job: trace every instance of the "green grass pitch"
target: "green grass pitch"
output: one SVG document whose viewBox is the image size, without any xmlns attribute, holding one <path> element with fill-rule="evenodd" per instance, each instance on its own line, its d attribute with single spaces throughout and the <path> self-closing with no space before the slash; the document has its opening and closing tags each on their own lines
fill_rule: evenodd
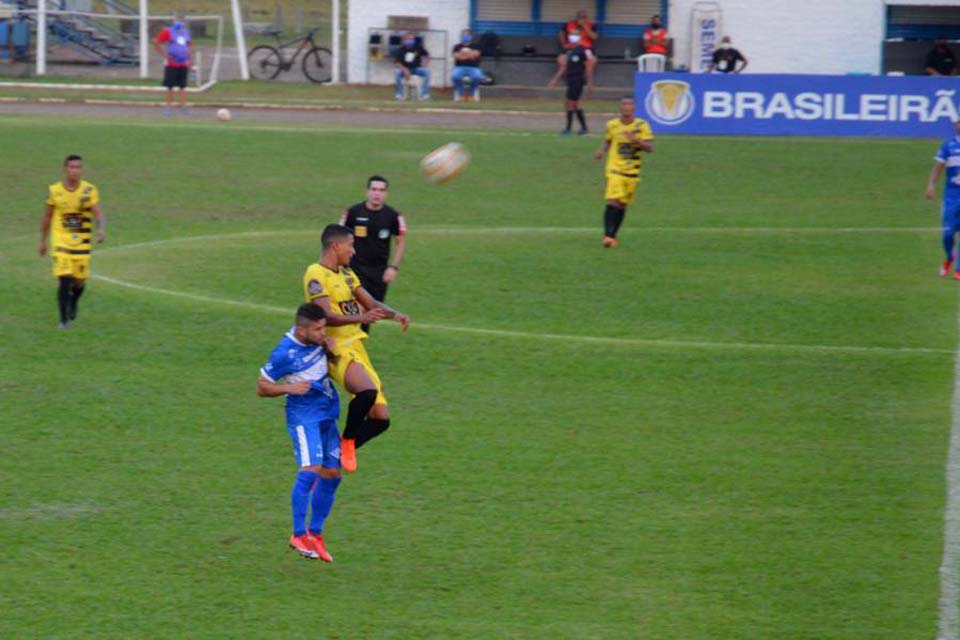
<svg viewBox="0 0 960 640">
<path fill-rule="evenodd" d="M 589 157 L 599 141 L 530 133 L 360 130 L 7 117 L 1 122 L 5 233 L 0 241 L 0 414 L 0 636 L 7 638 L 490 638 L 926 640 L 935 636 L 957 307 L 956 283 L 934 277 L 940 258 L 937 208 L 921 197 L 935 142 L 660 137 L 616 251 L 600 248 L 602 169 Z M 256 370 L 290 323 L 304 268 L 318 256 L 320 229 L 361 196 L 372 172 L 391 178 L 390 201 L 409 218 L 409 253 L 388 300 L 415 319 L 407 335 L 389 323 L 375 328 L 368 348 L 387 386 L 394 427 L 360 454 L 360 471 L 344 481 L 326 531 L 335 565 L 301 561 L 286 546 L 293 464 L 280 401 L 255 397 Z M 35 250 L 45 187 L 56 180 L 67 152 L 86 156 L 86 177 L 99 186 L 110 225 L 108 239 L 94 254 L 92 280 L 73 329 L 57 332 L 54 280 Z M 430 149 L 456 138 L 474 154 L 470 169 L 447 187 L 430 187 L 417 174 L 417 160 Z"/>
</svg>

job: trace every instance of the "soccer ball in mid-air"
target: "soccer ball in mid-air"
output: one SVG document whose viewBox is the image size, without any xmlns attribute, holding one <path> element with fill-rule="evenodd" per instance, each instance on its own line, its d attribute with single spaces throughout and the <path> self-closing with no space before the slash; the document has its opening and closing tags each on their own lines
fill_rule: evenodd
<svg viewBox="0 0 960 640">
<path fill-rule="evenodd" d="M 232 116 L 230 111 L 226 108 L 219 108 L 216 113 L 216 118 L 221 121 L 230 121 Z"/>
<path fill-rule="evenodd" d="M 421 174 L 431 183 L 445 183 L 451 180 L 461 173 L 468 166 L 470 159 L 470 154 L 460 143 L 450 142 L 432 151 L 421 160 L 420 167 Z"/>
</svg>

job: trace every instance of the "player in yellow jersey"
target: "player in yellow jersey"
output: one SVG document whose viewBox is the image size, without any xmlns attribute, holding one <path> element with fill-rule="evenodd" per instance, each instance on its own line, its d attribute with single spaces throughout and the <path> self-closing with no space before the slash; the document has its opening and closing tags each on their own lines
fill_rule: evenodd
<svg viewBox="0 0 960 640">
<path fill-rule="evenodd" d="M 45 211 L 42 219 L 39 253 L 42 257 L 48 253 L 48 237 L 52 243 L 53 272 L 58 281 L 58 301 L 60 316 L 59 328 L 67 328 L 70 322 L 76 319 L 78 302 L 84 290 L 89 273 L 93 226 L 95 221 L 97 232 L 97 243 L 104 242 L 106 222 L 101 210 L 98 190 L 94 185 L 82 179 L 83 167 L 82 157 L 70 154 L 64 161 L 64 180 L 49 186 Z"/>
<path fill-rule="evenodd" d="M 337 224 L 329 224 L 322 233 L 322 254 L 318 262 L 310 265 L 303 276 L 304 293 L 306 300 L 322 307 L 327 317 L 327 335 L 333 340 L 329 362 L 330 376 L 352 396 L 341 441 L 340 461 L 345 471 L 355 471 L 357 466 L 355 450 L 371 439 L 380 435 L 391 425 L 382 384 L 367 354 L 363 342 L 368 337 L 359 325 L 374 323 L 382 319 L 394 319 L 406 330 L 410 322 L 409 317 L 376 300 L 361 286 L 359 278 L 348 266 L 355 253 L 353 232 L 347 227 Z"/>
<path fill-rule="evenodd" d="M 622 223 L 627 206 L 634 201 L 643 161 L 641 153 L 653 153 L 653 134 L 649 125 L 646 121 L 635 116 L 636 106 L 634 97 L 625 97 L 620 100 L 619 108 L 620 116 L 607 122 L 604 143 L 601 149 L 597 150 L 594 157 L 599 160 L 608 153 L 605 170 L 606 179 L 603 246 L 609 248 L 617 246 L 616 236 Z"/>
</svg>

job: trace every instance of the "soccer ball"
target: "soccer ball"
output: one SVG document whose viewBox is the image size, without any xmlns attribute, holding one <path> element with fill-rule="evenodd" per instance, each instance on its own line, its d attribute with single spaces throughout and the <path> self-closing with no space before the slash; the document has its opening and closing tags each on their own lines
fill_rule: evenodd
<svg viewBox="0 0 960 640">
<path fill-rule="evenodd" d="M 460 143 L 452 142 L 444 145 L 427 154 L 421 161 L 420 166 L 421 173 L 429 182 L 437 184 L 449 182 L 463 171 L 470 162 L 470 154 Z"/>
<path fill-rule="evenodd" d="M 225 108 L 219 108 L 216 113 L 216 118 L 221 121 L 230 121 L 232 116 L 230 111 Z"/>
</svg>

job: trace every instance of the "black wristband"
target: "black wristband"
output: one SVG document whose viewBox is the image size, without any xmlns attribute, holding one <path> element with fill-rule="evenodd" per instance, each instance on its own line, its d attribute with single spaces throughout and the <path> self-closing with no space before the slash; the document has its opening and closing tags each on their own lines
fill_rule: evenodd
<svg viewBox="0 0 960 640">
<path fill-rule="evenodd" d="M 399 267 L 391 264 L 390 266 L 389 264 L 387 268 L 391 268 L 397 271 L 399 271 Z"/>
</svg>

